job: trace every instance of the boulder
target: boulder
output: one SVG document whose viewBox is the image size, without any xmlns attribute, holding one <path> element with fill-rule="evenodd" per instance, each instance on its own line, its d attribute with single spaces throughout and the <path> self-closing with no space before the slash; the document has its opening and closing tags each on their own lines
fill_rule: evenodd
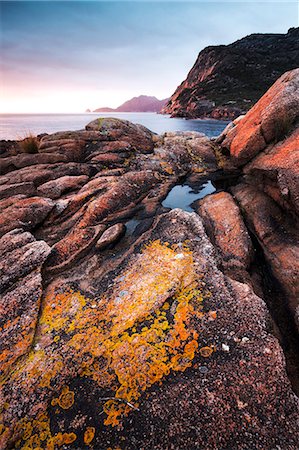
<svg viewBox="0 0 299 450">
<path fill-rule="evenodd" d="M 196 210 L 202 218 L 207 233 L 211 241 L 220 252 L 221 260 L 224 270 L 234 278 L 240 281 L 248 279 L 248 270 L 253 259 L 253 246 L 239 209 L 232 196 L 226 192 L 221 192 L 209 195 L 196 203 Z"/>
<path fill-rule="evenodd" d="M 100 195 L 89 203 L 81 217 L 67 235 L 54 246 L 54 250 L 48 261 L 49 269 L 55 271 L 60 268 L 64 267 L 64 263 L 68 265 L 74 262 L 81 253 L 81 248 L 90 248 L 96 240 L 98 236 L 97 227 L 100 223 L 105 223 L 116 219 L 115 214 L 123 213 L 126 209 L 131 208 L 137 203 L 141 201 L 151 189 L 154 183 L 159 182 L 159 175 L 149 171 L 131 172 L 119 178 L 120 180 L 112 184 L 108 190 Z"/>
<path fill-rule="evenodd" d="M 283 354 L 277 341 L 269 331 L 270 320 L 264 302 L 252 292 L 249 286 L 229 279 L 218 269 L 214 250 L 206 235 L 200 218 L 195 214 L 174 210 L 157 218 L 153 228 L 144 234 L 123 257 L 114 261 L 102 277 L 93 271 L 84 272 L 84 266 L 71 276 L 70 284 L 59 279 L 49 284 L 46 290 L 33 348 L 29 355 L 18 361 L 1 386 L 5 407 L 2 414 L 1 446 L 30 446 L 78 448 L 116 446 L 120 441 L 123 448 L 187 449 L 198 448 L 297 448 L 299 440 L 298 427 L 299 402 L 292 390 L 285 371 Z M 87 295 L 76 287 L 76 282 L 87 276 L 95 295 Z"/>
<path fill-rule="evenodd" d="M 38 193 L 39 193 L 43 196 L 53 199 L 55 199 L 60 197 L 67 192 L 78 189 L 89 180 L 89 177 L 85 175 L 79 176 L 66 176 L 55 179 L 43 184 L 37 188 Z"/>
<path fill-rule="evenodd" d="M 66 269 L 73 265 L 77 260 L 91 251 L 100 236 L 106 228 L 103 224 L 93 226 L 89 226 L 80 228 L 75 226 L 68 232 L 66 236 L 59 240 L 52 248 L 52 252 L 47 262 L 47 269 L 48 273 L 56 273 Z"/>
<path fill-rule="evenodd" d="M 51 199 L 38 197 L 32 197 L 30 198 L 21 198 L 1 210 L 0 217 L 0 236 L 15 228 L 23 228 L 27 230 L 32 230 L 39 224 L 43 222 L 54 206 L 54 204 Z"/>
<path fill-rule="evenodd" d="M 106 230 L 104 232 L 97 242 L 96 245 L 96 249 L 101 250 L 102 250 L 111 245 L 117 242 L 124 234 L 126 230 L 126 228 L 124 224 L 120 223 L 116 223 L 116 224 L 110 227 Z"/>
<path fill-rule="evenodd" d="M 195 132 L 167 132 L 160 137 L 156 137 L 155 144 L 154 154 L 149 156 L 138 155 L 133 164 L 140 170 L 153 170 L 158 171 L 167 176 L 172 175 L 179 176 L 183 176 L 191 172 L 198 173 L 205 173 L 217 170 L 217 163 L 213 145 L 209 139 L 201 133 Z"/>
<path fill-rule="evenodd" d="M 21 168 L 38 164 L 50 164 L 60 162 L 66 162 L 67 160 L 66 155 L 60 154 L 47 153 L 37 154 L 24 154 L 20 153 L 20 154 L 13 156 L 1 159 L 1 163 L 0 174 L 4 174 L 11 171 L 16 170 Z"/>
<path fill-rule="evenodd" d="M 28 196 L 30 196 L 36 194 L 36 189 L 33 183 L 31 182 L 22 182 L 20 183 L 10 184 L 6 184 L 0 185 L 0 198 L 5 198 L 21 194 Z"/>
<path fill-rule="evenodd" d="M 247 181 L 255 185 L 257 184 L 283 208 L 293 215 L 299 214 L 299 127 L 293 132 L 287 138 L 273 146 L 268 148 L 267 151 L 260 154 L 251 162 L 245 166 L 244 171 L 247 177 Z"/>
<path fill-rule="evenodd" d="M 224 140 L 222 141 L 221 146 L 228 149 L 233 160 L 236 165 L 242 166 L 266 148 L 269 144 L 274 143 L 284 138 L 292 129 L 299 117 L 299 69 L 295 69 L 281 76 L 274 84 L 243 118 L 232 129 L 228 130 Z"/>
<path fill-rule="evenodd" d="M 128 121 L 112 118 L 99 118 L 92 121 L 85 127 L 87 131 L 96 131 L 104 137 L 106 141 L 121 141 L 122 145 L 125 142 L 131 146 L 131 148 L 140 153 L 151 153 L 153 149 L 153 134 L 148 129 L 141 125 L 132 123 Z"/>
<path fill-rule="evenodd" d="M 286 301 L 295 318 L 296 323 L 299 331 L 299 244 L 297 223 L 290 218 L 285 213 L 270 197 L 254 186 L 245 184 L 240 184 L 232 189 L 233 194 L 240 206 L 248 226 L 257 238 L 264 252 L 265 257 L 274 275 L 280 283 L 286 295 Z"/>
<path fill-rule="evenodd" d="M 100 164 L 105 167 L 118 167 L 118 166 L 123 164 L 128 155 L 127 153 L 106 153 L 104 154 L 98 154 L 94 156 L 91 160 L 92 163 L 95 163 Z"/>
<path fill-rule="evenodd" d="M 42 291 L 42 287 L 41 268 L 43 264 L 50 252 L 50 248 L 44 241 L 36 241 L 31 234 L 20 229 L 16 229 L 4 235 L 0 240 L 0 247 L 1 251 L 0 262 L 0 272 L 1 276 L 0 291 L 1 295 L 0 302 L 0 324 L 1 340 L 0 347 L 1 351 L 0 372 L 3 376 L 9 370 L 19 357 L 28 353 L 30 349 L 35 332 L 38 316 Z"/>
<path fill-rule="evenodd" d="M 89 165 L 82 163 L 77 163 L 71 162 L 69 163 L 41 164 L 37 164 L 30 167 L 26 167 L 14 171 L 9 173 L 4 176 L 0 177 L 0 185 L 2 177 L 5 179 L 5 183 L 11 184 L 15 184 L 23 182 L 33 182 L 36 187 L 49 181 L 59 178 L 63 176 L 79 176 L 84 175 L 91 176 L 92 169 Z"/>
<path fill-rule="evenodd" d="M 80 132 L 58 132 L 53 134 L 44 136 L 41 140 L 39 146 L 39 153 L 51 153 L 56 155 L 62 154 L 69 161 L 74 161 L 79 162 L 84 160 L 85 152 L 84 141 L 81 137 Z"/>
</svg>

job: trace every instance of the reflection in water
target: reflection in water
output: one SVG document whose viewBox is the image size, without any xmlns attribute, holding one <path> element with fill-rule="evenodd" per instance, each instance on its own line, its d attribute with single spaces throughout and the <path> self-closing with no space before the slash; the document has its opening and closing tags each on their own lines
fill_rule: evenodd
<svg viewBox="0 0 299 450">
<path fill-rule="evenodd" d="M 162 203 L 163 206 L 171 209 L 178 208 L 182 209 L 189 212 L 193 212 L 194 210 L 191 205 L 194 201 L 202 198 L 209 194 L 213 193 L 216 190 L 210 180 L 206 182 L 202 183 L 196 188 L 192 187 L 187 184 L 175 185 L 170 191 L 165 199 Z"/>
<path fill-rule="evenodd" d="M 132 235 L 134 232 L 136 228 L 141 222 L 141 220 L 136 219 L 132 218 L 134 219 L 131 219 L 125 223 L 126 229 L 126 234 L 128 235 Z"/>
</svg>

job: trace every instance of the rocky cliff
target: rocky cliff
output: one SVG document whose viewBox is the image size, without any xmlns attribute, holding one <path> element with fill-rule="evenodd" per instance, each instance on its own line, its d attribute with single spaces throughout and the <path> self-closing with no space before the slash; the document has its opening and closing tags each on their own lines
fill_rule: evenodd
<svg viewBox="0 0 299 450">
<path fill-rule="evenodd" d="M 299 447 L 298 260 L 298 174 L 299 69 L 282 76 L 246 116 L 232 123 L 216 141 L 194 132 L 154 134 L 142 126 L 115 119 L 97 119 L 80 131 L 61 132 L 19 142 L 2 142 L 0 188 L 1 195 L 0 234 L 0 291 L 1 372 L 0 449 L 34 449 L 169 449 L 295 449 Z M 199 186 L 209 178 L 218 190 L 193 204 L 193 212 L 164 208 L 161 203 L 171 188 L 187 177 L 190 186 Z"/>
<path fill-rule="evenodd" d="M 174 117 L 200 118 L 209 117 L 217 119 L 233 119 L 249 110 L 252 106 L 283 73 L 299 66 L 299 28 L 292 28 L 285 34 L 252 34 L 229 45 L 211 46 L 201 51 L 193 67 L 184 82 L 179 86 L 162 112 L 170 114 Z"/>
</svg>

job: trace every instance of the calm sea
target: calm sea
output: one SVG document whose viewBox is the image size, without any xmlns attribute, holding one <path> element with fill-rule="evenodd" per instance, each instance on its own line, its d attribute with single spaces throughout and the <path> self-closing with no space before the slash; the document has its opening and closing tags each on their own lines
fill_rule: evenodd
<svg viewBox="0 0 299 450">
<path fill-rule="evenodd" d="M 154 113 L 86 113 L 82 114 L 0 114 L 0 139 L 21 139 L 30 133 L 35 135 L 43 133 L 51 133 L 59 131 L 75 130 L 79 130 L 84 128 L 86 124 L 98 117 L 115 117 L 128 120 L 134 123 L 142 124 L 154 132 L 160 134 L 166 131 L 197 131 L 205 133 L 207 136 L 212 137 L 218 136 L 226 126 L 228 122 L 213 120 L 187 120 L 179 118 L 171 118 L 167 116 Z"/>
</svg>

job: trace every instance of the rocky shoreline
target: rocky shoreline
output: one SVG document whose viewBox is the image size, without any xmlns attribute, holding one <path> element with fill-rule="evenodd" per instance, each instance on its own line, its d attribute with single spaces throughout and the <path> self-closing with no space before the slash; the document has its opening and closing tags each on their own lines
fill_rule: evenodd
<svg viewBox="0 0 299 450">
<path fill-rule="evenodd" d="M 247 114 L 231 123 L 218 139 L 210 139 L 197 132 L 154 134 L 142 126 L 116 119 L 96 119 L 83 130 L 41 135 L 27 142 L 1 141 L 0 286 L 1 374 L 0 448 L 33 449 L 246 449 L 294 449 L 299 447 L 299 344 L 298 262 L 299 148 L 299 68 L 283 75 Z M 211 179 L 217 191 L 195 202 L 192 213 L 163 207 L 162 203 L 171 188 L 186 178 L 192 187 Z M 136 227 L 130 232 L 128 222 L 136 220 Z"/>
</svg>

